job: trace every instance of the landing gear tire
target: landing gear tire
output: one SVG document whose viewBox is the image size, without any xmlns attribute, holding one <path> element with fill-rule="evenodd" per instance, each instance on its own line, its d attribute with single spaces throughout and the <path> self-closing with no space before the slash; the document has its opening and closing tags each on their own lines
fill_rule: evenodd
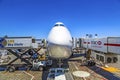
<svg viewBox="0 0 120 80">
<path fill-rule="evenodd" d="M 112 61 L 112 60 L 109 56 L 107 59 L 107 63 L 111 63 Z"/>
<path fill-rule="evenodd" d="M 117 57 L 113 57 L 113 61 L 115 64 L 118 60 Z"/>
<path fill-rule="evenodd" d="M 14 72 L 15 70 L 15 68 L 16 67 L 12 66 L 8 68 L 9 73 L 10 72 Z"/>
<path fill-rule="evenodd" d="M 38 69 L 39 71 L 43 71 L 43 67 L 40 66 Z"/>
<path fill-rule="evenodd" d="M 30 71 L 31 69 L 31 67 L 29 65 L 27 68 L 27 71 Z"/>
</svg>

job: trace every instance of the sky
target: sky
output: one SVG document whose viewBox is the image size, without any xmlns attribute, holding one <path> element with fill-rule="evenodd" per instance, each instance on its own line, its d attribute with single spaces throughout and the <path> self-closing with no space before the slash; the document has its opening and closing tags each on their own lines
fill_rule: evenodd
<svg viewBox="0 0 120 80">
<path fill-rule="evenodd" d="M 120 36 L 120 0 L 0 0 L 0 37 L 5 36 L 3 35 L 14 36 L 32 36 L 36 38 L 47 38 L 49 32 L 56 22 L 63 22 L 65 25 L 70 31 L 72 36 L 75 37 L 83 37 L 87 34 L 93 34 L 91 35 L 98 34 L 98 37 L 116 36 Z"/>
</svg>

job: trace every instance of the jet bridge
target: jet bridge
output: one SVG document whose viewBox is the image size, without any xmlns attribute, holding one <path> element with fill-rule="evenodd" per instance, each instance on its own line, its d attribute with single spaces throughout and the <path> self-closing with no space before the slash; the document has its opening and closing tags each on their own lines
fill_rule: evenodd
<svg viewBox="0 0 120 80">
<path fill-rule="evenodd" d="M 35 53 L 35 50 L 33 49 L 37 48 L 38 50 L 38 45 L 39 44 L 35 43 L 35 39 L 31 37 L 7 37 L 3 38 L 0 38 L 0 49 L 2 50 L 6 50 L 13 54 L 13 55 L 17 57 L 15 59 L 11 61 L 6 65 L 8 70 L 11 71 L 16 68 L 11 64 L 13 63 L 17 60 L 19 59 L 29 65 L 32 65 L 32 62 L 29 62 L 31 61 L 24 58 L 22 58 L 22 54 L 23 55 L 31 51 L 32 49 Z M 24 51 L 19 53 L 20 52 L 13 51 L 17 49 L 24 49 Z"/>
</svg>

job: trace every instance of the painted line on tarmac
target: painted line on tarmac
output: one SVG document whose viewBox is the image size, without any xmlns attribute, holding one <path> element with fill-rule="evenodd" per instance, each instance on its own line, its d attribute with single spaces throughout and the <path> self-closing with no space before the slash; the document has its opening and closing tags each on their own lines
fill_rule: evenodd
<svg viewBox="0 0 120 80">
<path fill-rule="evenodd" d="M 78 68 L 75 64 L 74 62 L 73 64 L 78 71 Z"/>
<path fill-rule="evenodd" d="M 34 78 L 34 76 L 29 73 L 25 71 L 22 71 L 25 73 L 30 76 L 31 76 L 31 80 L 35 79 Z"/>
</svg>

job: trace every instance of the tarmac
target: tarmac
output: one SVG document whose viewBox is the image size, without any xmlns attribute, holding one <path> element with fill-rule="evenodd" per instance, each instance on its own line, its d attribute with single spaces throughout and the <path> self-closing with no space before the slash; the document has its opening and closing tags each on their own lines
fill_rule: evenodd
<svg viewBox="0 0 120 80">
<path fill-rule="evenodd" d="M 38 71 L 17 71 L 10 73 L 11 72 L 0 71 L 0 80 L 42 80 L 42 72 Z"/>
<path fill-rule="evenodd" d="M 75 60 L 75 58 L 67 63 L 69 63 L 70 72 L 73 73 L 75 71 L 85 71 L 91 74 L 90 75 L 89 77 L 82 78 L 84 77 L 77 77 L 73 75 L 74 80 L 120 80 L 120 72 L 110 72 L 106 70 L 104 70 L 101 66 L 97 65 L 93 66 L 85 66 L 81 65 L 81 61 L 83 58 L 83 56 L 81 56 L 82 55 L 82 54 L 75 54 L 78 56 L 79 55 L 80 57 Z"/>
<path fill-rule="evenodd" d="M 69 71 L 70 72 L 66 73 L 65 72 L 66 80 L 120 80 L 120 72 L 114 71 L 116 72 L 110 72 L 104 69 L 100 66 L 99 65 L 93 66 L 83 66 L 81 62 L 84 57 L 84 54 L 82 53 L 75 53 L 73 58 L 70 59 L 66 65 L 68 68 L 69 66 Z M 38 71 L 16 71 L 12 73 L 4 71 L 0 71 L 0 80 L 47 80 L 47 76 L 49 68 L 46 69 L 46 70 L 42 72 Z M 86 77 L 77 77 L 73 75 L 73 71 L 74 72 L 77 71 L 84 71 L 90 73 L 90 76 Z M 56 66 L 55 64 L 52 66 Z M 118 67 L 119 69 L 119 66 Z"/>
</svg>

